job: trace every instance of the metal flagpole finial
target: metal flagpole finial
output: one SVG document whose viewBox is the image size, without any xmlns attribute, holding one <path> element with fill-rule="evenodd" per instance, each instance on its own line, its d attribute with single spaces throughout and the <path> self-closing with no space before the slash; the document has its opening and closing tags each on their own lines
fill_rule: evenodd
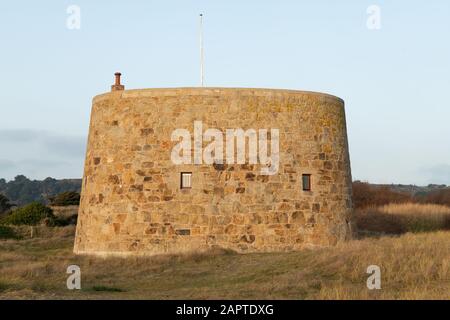
<svg viewBox="0 0 450 320">
<path fill-rule="evenodd" d="M 200 13 L 200 56 L 200 81 L 201 87 L 204 87 L 204 59 L 203 40 L 203 15 L 204 14 Z"/>
</svg>

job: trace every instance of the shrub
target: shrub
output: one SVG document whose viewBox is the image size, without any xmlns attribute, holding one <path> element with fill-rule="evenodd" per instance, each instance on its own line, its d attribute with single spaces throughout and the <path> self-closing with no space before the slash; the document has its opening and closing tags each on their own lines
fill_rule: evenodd
<svg viewBox="0 0 450 320">
<path fill-rule="evenodd" d="M 37 202 L 34 202 L 30 204 L 12 211 L 12 213 L 4 218 L 0 221 L 4 224 L 21 225 L 35 225 L 39 224 L 43 222 L 48 225 L 54 225 L 56 219 L 51 208 L 47 207 L 42 204 Z"/>
<path fill-rule="evenodd" d="M 64 217 L 57 217 L 54 223 L 55 226 L 59 226 L 64 227 L 62 226 L 76 225 L 78 216 L 79 215 L 75 214 L 70 216 Z"/>
<path fill-rule="evenodd" d="M 5 196 L 2 194 L 0 194 L 0 214 L 6 212 L 13 207 L 13 204 L 11 204 L 9 199 Z"/>
<path fill-rule="evenodd" d="M 435 190 L 431 191 L 431 192 L 419 194 L 415 196 L 416 201 L 422 203 L 431 203 L 450 206 L 450 188 L 443 188 L 445 189 Z"/>
<path fill-rule="evenodd" d="M 352 185 L 353 193 L 353 202 L 355 208 L 376 207 L 392 203 L 402 203 L 411 202 L 411 195 L 409 194 L 398 192 L 392 190 L 386 186 L 374 186 L 364 182 L 356 181 Z"/>
<path fill-rule="evenodd" d="M 0 239 L 17 239 L 18 237 L 14 230 L 10 227 L 8 226 L 0 225 Z"/>
<path fill-rule="evenodd" d="M 56 206 L 62 206 L 79 205 L 80 199 L 80 194 L 76 192 L 72 191 L 68 191 L 70 192 L 64 192 L 59 194 L 54 197 L 49 198 L 50 202 L 51 205 Z"/>
</svg>

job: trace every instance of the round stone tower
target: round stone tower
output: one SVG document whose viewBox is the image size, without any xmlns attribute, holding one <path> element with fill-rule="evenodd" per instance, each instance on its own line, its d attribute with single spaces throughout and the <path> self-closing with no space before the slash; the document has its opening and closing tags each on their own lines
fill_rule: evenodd
<svg viewBox="0 0 450 320">
<path fill-rule="evenodd" d="M 90 126 L 74 252 L 79 254 L 120 255 L 132 254 L 143 255 L 199 251 L 214 247 L 221 247 L 243 252 L 289 251 L 309 246 L 330 246 L 351 236 L 351 177 L 345 118 L 344 101 L 328 94 L 286 90 L 223 88 L 183 88 L 127 90 L 120 84 L 120 74 L 116 74 L 116 82 L 111 92 L 97 96 L 93 100 Z"/>
</svg>

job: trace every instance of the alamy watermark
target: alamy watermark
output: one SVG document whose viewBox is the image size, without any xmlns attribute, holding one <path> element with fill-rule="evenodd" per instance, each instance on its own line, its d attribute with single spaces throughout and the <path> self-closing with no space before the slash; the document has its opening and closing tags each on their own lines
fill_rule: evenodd
<svg viewBox="0 0 450 320">
<path fill-rule="evenodd" d="M 186 129 L 176 129 L 171 133 L 171 141 L 179 141 L 172 150 L 171 155 L 172 162 L 177 165 L 186 164 L 243 164 L 247 163 L 247 158 L 249 164 L 261 164 L 261 175 L 273 175 L 277 173 L 279 168 L 279 129 L 250 129 L 244 130 L 240 128 L 232 129 L 226 129 L 224 133 L 220 129 L 210 128 L 203 132 L 203 125 L 202 121 L 194 121 L 193 140 L 194 147 L 192 153 L 192 136 L 190 131 Z M 204 149 L 203 142 L 210 142 Z M 270 152 L 269 149 L 269 139 L 270 141 Z M 248 146 L 248 154 L 246 151 Z"/>
<path fill-rule="evenodd" d="M 371 5 L 367 8 L 366 12 L 368 16 L 366 23 L 367 28 L 370 30 L 380 30 L 381 28 L 381 10 L 380 6 L 376 5 Z"/>
<path fill-rule="evenodd" d="M 71 5 L 67 7 L 66 12 L 68 16 L 66 20 L 66 27 L 70 30 L 77 30 L 81 29 L 81 8 L 77 5 Z"/>
<path fill-rule="evenodd" d="M 371 274 L 370 275 L 367 280 L 366 284 L 368 289 L 371 290 L 377 289 L 377 290 L 381 289 L 381 270 L 379 266 L 375 265 L 371 265 L 367 267 L 367 274 Z"/>
<path fill-rule="evenodd" d="M 69 290 L 73 290 L 75 289 L 80 290 L 81 288 L 81 270 L 79 266 L 75 265 L 69 265 L 67 269 L 66 273 L 71 275 L 67 278 L 66 285 Z"/>
</svg>

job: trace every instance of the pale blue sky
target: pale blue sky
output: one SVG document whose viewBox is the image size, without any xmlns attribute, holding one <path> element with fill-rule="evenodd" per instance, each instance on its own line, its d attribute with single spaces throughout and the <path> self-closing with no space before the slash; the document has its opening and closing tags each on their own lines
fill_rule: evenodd
<svg viewBox="0 0 450 320">
<path fill-rule="evenodd" d="M 48 176 L 59 178 L 81 177 L 92 97 L 109 90 L 115 71 L 121 70 L 126 88 L 197 86 L 199 82 L 198 41 L 198 13 L 204 12 L 205 62 L 206 81 L 208 86 L 285 88 L 328 92 L 345 99 L 353 177 L 371 182 L 417 184 L 440 183 L 450 184 L 450 104 L 448 98 L 450 87 L 450 2 L 446 0 L 422 1 L 393 0 L 301 1 L 157 1 L 19 1 L 0 2 L 0 176 L 9 179 L 20 173 L 39 180 Z M 382 30 L 368 31 L 366 9 L 371 4 L 380 5 Z M 81 30 L 70 30 L 66 28 L 67 7 L 73 4 L 81 7 Z"/>
</svg>

